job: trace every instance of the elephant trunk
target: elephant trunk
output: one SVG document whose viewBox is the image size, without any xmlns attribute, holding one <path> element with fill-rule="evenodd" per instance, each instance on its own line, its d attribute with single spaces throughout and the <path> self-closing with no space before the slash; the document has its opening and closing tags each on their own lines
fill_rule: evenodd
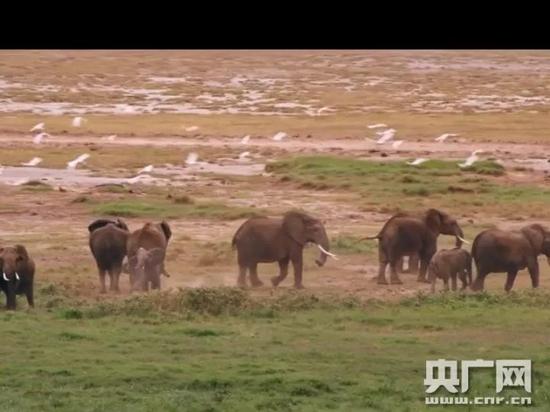
<svg viewBox="0 0 550 412">
<path fill-rule="evenodd" d="M 7 299 L 7 305 L 6 305 L 8 310 L 15 310 L 16 308 L 16 290 L 17 286 L 15 282 L 14 281 L 10 281 L 7 285 L 7 291 L 6 295 Z"/>
<path fill-rule="evenodd" d="M 455 246 L 460 249 L 463 243 L 468 243 L 466 244 L 470 243 L 464 239 L 464 235 L 462 229 L 457 225 L 455 232 L 456 241 Z"/>
<path fill-rule="evenodd" d="M 315 260 L 316 264 L 321 267 L 325 264 L 328 257 L 329 256 L 335 258 L 335 255 L 329 252 L 330 248 L 329 241 L 325 231 L 323 229 L 323 234 L 321 238 L 316 240 L 317 247 L 320 249 L 320 253 L 319 257 Z"/>
</svg>

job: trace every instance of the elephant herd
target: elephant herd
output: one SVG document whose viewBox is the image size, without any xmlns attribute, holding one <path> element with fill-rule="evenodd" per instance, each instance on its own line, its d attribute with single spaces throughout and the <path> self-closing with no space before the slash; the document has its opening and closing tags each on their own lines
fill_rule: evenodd
<svg viewBox="0 0 550 412">
<path fill-rule="evenodd" d="M 550 230 L 539 224 L 529 224 L 516 231 L 507 231 L 496 229 L 488 229 L 481 232 L 476 236 L 472 245 L 471 254 L 460 249 L 465 241 L 462 230 L 456 220 L 446 213 L 435 209 L 429 209 L 418 216 L 402 213 L 395 215 L 388 220 L 377 235 L 361 239 L 378 239 L 379 259 L 379 268 L 377 280 L 378 284 L 387 284 L 385 273 L 386 267 L 390 265 L 390 284 L 401 284 L 398 273 L 404 257 L 409 256 L 411 272 L 418 269 L 416 258 L 420 261 L 418 282 L 431 282 L 433 291 L 436 278 L 442 278 L 447 288 L 449 277 L 456 290 L 456 276 L 460 277 L 464 288 L 469 282 L 472 290 L 476 291 L 483 290 L 486 276 L 490 273 L 507 273 L 505 291 L 510 291 L 518 271 L 527 268 L 534 288 L 539 286 L 539 274 L 538 255 L 545 255 L 550 265 Z M 440 234 L 454 235 L 456 239 L 456 249 L 437 251 L 437 239 Z M 472 259 L 477 270 L 476 280 L 472 283 Z M 425 277 L 428 271 L 430 276 L 429 280 Z"/>
<path fill-rule="evenodd" d="M 434 292 L 436 278 L 442 279 L 447 290 L 449 279 L 455 291 L 457 278 L 461 279 L 463 289 L 468 285 L 475 291 L 483 289 L 485 277 L 490 273 L 507 272 L 505 291 L 511 290 L 518 271 L 527 268 L 534 288 L 539 286 L 538 255 L 546 255 L 550 265 L 550 230 L 539 224 L 531 224 L 515 231 L 492 229 L 484 230 L 475 237 L 470 253 L 462 248 L 462 244 L 467 242 L 456 219 L 444 212 L 436 209 L 429 209 L 419 214 L 401 213 L 391 216 L 377 235 L 365 237 L 359 240 L 377 239 L 379 264 L 377 284 L 388 284 L 385 271 L 388 265 L 390 269 L 390 284 L 403 284 L 397 272 L 404 272 L 404 258 L 409 257 L 409 272 L 418 272 L 418 282 L 431 282 Z M 276 287 L 287 277 L 289 265 L 293 267 L 295 288 L 303 288 L 303 249 L 308 244 L 315 244 L 321 252 L 315 262 L 320 266 L 324 265 L 328 257 L 337 258 L 330 250 L 330 242 L 324 226 L 320 220 L 300 211 L 290 210 L 280 218 L 252 217 L 239 226 L 232 239 L 232 247 L 237 250 L 238 276 L 237 285 L 244 288 L 247 284 L 247 273 L 251 286 L 256 287 L 264 285 L 258 276 L 258 263 L 278 262 L 279 275 L 271 278 L 272 287 Z M 106 275 L 110 278 L 109 291 L 118 292 L 120 273 L 129 273 L 131 291 L 139 290 L 160 289 L 162 275 L 169 277 L 164 265 L 167 247 L 172 234 L 170 226 L 166 221 L 145 223 L 141 228 L 131 232 L 124 220 L 118 219 L 97 219 L 88 226 L 90 249 L 97 265 L 101 292 L 106 293 Z M 16 309 L 16 295 L 25 293 L 29 306 L 33 306 L 33 290 L 35 263 L 23 245 L 0 248 L 0 289 L 5 293 L 8 309 Z M 437 239 L 440 234 L 450 235 L 456 238 L 455 249 L 437 251 Z M 477 268 L 477 278 L 472 283 L 472 260 Z"/>
</svg>

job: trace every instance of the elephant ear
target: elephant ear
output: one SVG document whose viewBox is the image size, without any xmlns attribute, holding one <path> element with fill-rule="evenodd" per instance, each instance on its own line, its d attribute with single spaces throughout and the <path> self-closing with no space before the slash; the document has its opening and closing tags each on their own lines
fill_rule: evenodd
<svg viewBox="0 0 550 412">
<path fill-rule="evenodd" d="M 285 213 L 283 220 L 283 230 L 294 240 L 302 246 L 306 243 L 306 239 L 305 232 L 307 216 L 300 212 L 294 211 Z"/>
<path fill-rule="evenodd" d="M 426 216 L 425 220 L 428 227 L 433 231 L 439 233 L 440 231 L 441 226 L 442 222 L 442 214 L 439 210 L 435 209 L 429 209 L 426 213 L 425 217 Z"/>
<path fill-rule="evenodd" d="M 525 227 L 520 230 L 528 240 L 533 248 L 538 254 L 542 252 L 545 235 L 545 230 L 541 225 L 537 224 L 533 224 Z"/>
<path fill-rule="evenodd" d="M 25 261 L 29 259 L 28 253 L 26 249 L 23 245 L 18 245 L 20 244 L 14 246 L 14 248 L 18 256 L 17 255 L 17 260 L 21 261 L 23 260 Z"/>
<path fill-rule="evenodd" d="M 91 233 L 94 231 L 111 223 L 116 224 L 116 222 L 112 220 L 108 219 L 98 219 L 90 224 L 88 227 L 89 232 Z"/>
<path fill-rule="evenodd" d="M 172 234 L 171 228 L 167 222 L 163 220 L 160 224 L 160 226 L 164 234 L 167 241 L 171 238 Z"/>
<path fill-rule="evenodd" d="M 165 253 L 164 249 L 160 248 L 155 248 L 148 251 L 147 256 L 148 263 L 154 266 L 162 263 L 164 259 L 165 255 Z"/>
<path fill-rule="evenodd" d="M 122 219 L 118 218 L 117 217 L 116 223 L 117 227 L 126 231 L 129 231 L 129 229 L 126 223 Z"/>
</svg>

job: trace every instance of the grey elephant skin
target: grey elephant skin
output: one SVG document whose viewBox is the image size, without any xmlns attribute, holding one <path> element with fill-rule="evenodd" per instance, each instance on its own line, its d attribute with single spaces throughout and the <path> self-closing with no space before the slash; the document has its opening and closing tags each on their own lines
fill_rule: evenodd
<svg viewBox="0 0 550 412">
<path fill-rule="evenodd" d="M 507 273 L 507 279 L 505 285 L 506 292 L 511 290 L 518 271 L 527 268 L 530 275 L 533 289 L 539 286 L 539 271 L 538 256 L 543 254 L 550 259 L 550 233 L 547 228 L 539 224 L 531 224 L 515 231 L 505 231 L 497 229 L 488 229 L 478 234 L 474 240 L 472 247 L 472 254 L 477 270 L 477 276 L 471 288 L 475 291 L 483 290 L 486 276 L 490 273 Z"/>
<path fill-rule="evenodd" d="M 88 225 L 89 237 L 89 246 L 97 265 L 100 284 L 100 292 L 105 294 L 106 290 L 105 277 L 108 272 L 110 279 L 110 291 L 119 292 L 119 279 L 122 269 L 122 264 L 126 254 L 126 245 L 129 234 L 128 228 L 125 222 L 120 219 L 113 220 L 105 219 L 99 219 Z"/>
<path fill-rule="evenodd" d="M 132 291 L 137 290 L 147 291 L 150 289 L 160 289 L 161 285 L 160 276 L 164 271 L 164 263 L 167 246 L 172 234 L 171 228 L 165 220 L 156 224 L 151 222 L 145 223 L 143 227 L 131 233 L 127 241 L 128 270 L 130 274 L 130 283 Z"/>
<path fill-rule="evenodd" d="M 236 232 L 232 240 L 232 246 L 237 249 L 237 259 L 239 268 L 238 285 L 242 287 L 246 286 L 246 275 L 248 270 L 251 285 L 255 287 L 263 285 L 258 276 L 257 265 L 260 263 L 279 262 L 279 275 L 271 278 L 272 286 L 278 286 L 287 276 L 289 263 L 292 262 L 294 273 L 294 286 L 302 289 L 303 257 L 303 249 L 307 242 L 315 243 L 329 253 L 330 248 L 329 240 L 323 224 L 320 220 L 300 211 L 288 211 L 282 218 L 254 217 L 243 223 Z M 316 260 L 317 266 L 324 266 L 328 254 L 322 251 Z"/>
<path fill-rule="evenodd" d="M 463 240 L 463 232 L 456 219 L 444 212 L 436 209 L 428 209 L 423 219 L 407 216 L 399 216 L 391 218 L 377 235 L 361 239 L 378 239 L 379 259 L 379 268 L 377 280 L 377 284 L 388 284 L 384 273 L 389 263 L 391 272 L 390 283 L 395 284 L 403 284 L 397 273 L 398 265 L 403 256 L 419 255 L 420 261 L 420 272 L 418 276 L 418 281 L 427 283 L 426 274 L 428 264 L 437 249 L 437 239 L 440 234 L 452 235 L 456 237 L 456 246 L 461 247 Z"/>
<path fill-rule="evenodd" d="M 397 268 L 398 273 L 405 273 L 418 274 L 420 262 L 418 254 L 413 254 L 409 255 L 406 255 L 399 259 L 398 263 Z M 410 217 L 414 218 L 419 219 L 427 223 L 427 219 L 429 215 L 429 209 L 421 212 L 401 212 L 394 215 L 385 223 L 385 225 L 389 224 L 393 219 L 400 217 Z M 407 270 L 404 269 L 404 257 L 406 256 L 409 258 Z M 456 247 L 463 242 L 457 239 Z M 384 229 L 382 227 L 381 233 Z"/>
<path fill-rule="evenodd" d="M 6 309 L 11 310 L 16 310 L 16 295 L 25 294 L 29 307 L 34 307 L 34 299 L 33 294 L 34 284 L 35 264 L 33 260 L 29 255 L 26 249 L 23 245 L 16 245 L 13 247 L 8 247 L 0 248 L 0 272 L 2 275 L 0 278 L 0 289 L 6 294 Z"/>
<path fill-rule="evenodd" d="M 439 250 L 432 258 L 428 266 L 428 279 L 431 284 L 431 292 L 435 292 L 436 279 L 440 279 L 443 281 L 445 290 L 449 290 L 449 280 L 451 280 L 451 287 L 454 292 L 457 288 L 457 276 L 460 280 L 462 285 L 461 290 L 463 290 L 472 283 L 472 258 L 469 252 L 460 248 L 448 249 Z"/>
</svg>

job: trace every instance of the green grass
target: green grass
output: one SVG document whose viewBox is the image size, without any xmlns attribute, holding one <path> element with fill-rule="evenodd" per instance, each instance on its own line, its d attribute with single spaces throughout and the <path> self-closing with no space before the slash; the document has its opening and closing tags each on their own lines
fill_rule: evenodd
<svg viewBox="0 0 550 412">
<path fill-rule="evenodd" d="M 550 348 L 546 345 L 550 314 L 550 296 L 544 292 L 504 295 L 453 295 L 421 296 L 394 304 L 372 303 L 360 304 L 294 292 L 265 299 L 253 298 L 243 290 L 203 290 L 135 297 L 116 303 L 99 315 L 97 303 L 77 307 L 65 306 L 46 309 L 39 303 L 35 310 L 1 314 L 3 358 L 0 380 L 0 409 L 8 411 L 258 411 L 436 411 L 457 410 L 450 407 L 427 407 L 423 405 L 425 361 L 429 359 L 533 359 L 533 411 L 545 411 L 550 400 Z M 470 375 L 470 396 L 494 396 L 494 371 L 473 370 Z M 157 307 L 167 300 L 187 303 L 162 310 Z M 505 391 L 504 396 L 524 394 L 516 389 Z M 224 310 L 209 310 L 220 301 Z M 502 410 L 495 407 L 484 407 L 488 411 Z"/>
<path fill-rule="evenodd" d="M 171 219 L 186 217 L 209 218 L 211 219 L 232 220 L 255 216 L 262 212 L 253 208 L 237 207 L 233 207 L 218 203 L 211 202 L 195 203 L 183 203 L 177 200 L 175 202 L 126 200 L 114 201 L 102 203 L 94 206 L 92 210 L 94 214 L 103 215 L 129 217 L 155 217 Z"/>
<path fill-rule="evenodd" d="M 361 237 L 357 236 L 349 235 L 340 235 L 331 240 L 331 246 L 335 253 L 342 254 L 346 254 L 365 253 L 374 256 L 378 249 L 376 242 L 368 241 L 365 240 L 361 241 Z"/>
<path fill-rule="evenodd" d="M 266 166 L 266 170 L 282 176 L 280 180 L 296 182 L 300 187 L 319 190 L 350 190 L 360 193 L 365 200 L 364 206 L 368 209 L 375 207 L 387 210 L 398 207 L 407 208 L 407 202 L 418 202 L 423 206 L 439 206 L 464 212 L 478 210 L 481 205 L 497 215 L 509 215 L 517 212 L 517 203 L 528 208 L 522 210 L 536 217 L 546 216 L 544 211 L 550 203 L 550 190 L 534 185 L 512 184 L 500 177 L 505 174 L 504 168 L 499 164 L 489 160 L 481 161 L 466 169 L 461 169 L 455 161 L 430 160 L 417 166 L 408 165 L 405 161 L 396 161 L 382 162 L 330 156 L 304 156 L 274 162 Z"/>
</svg>

